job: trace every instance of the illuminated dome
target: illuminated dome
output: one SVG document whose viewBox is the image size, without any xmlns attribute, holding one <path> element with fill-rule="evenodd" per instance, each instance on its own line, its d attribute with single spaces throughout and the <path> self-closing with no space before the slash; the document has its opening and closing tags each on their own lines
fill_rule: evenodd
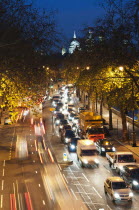
<svg viewBox="0 0 139 210">
<path fill-rule="evenodd" d="M 74 30 L 74 32 L 73 39 L 71 43 L 70 44 L 69 49 L 69 53 L 72 54 L 73 53 L 75 49 L 80 47 L 80 43 L 76 40 L 76 35 Z"/>
</svg>

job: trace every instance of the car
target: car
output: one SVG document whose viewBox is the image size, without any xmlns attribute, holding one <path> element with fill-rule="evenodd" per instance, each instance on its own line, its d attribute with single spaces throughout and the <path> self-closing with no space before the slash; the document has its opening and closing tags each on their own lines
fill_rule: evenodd
<svg viewBox="0 0 139 210">
<path fill-rule="evenodd" d="M 65 119 L 61 119 L 60 121 L 59 132 L 62 128 L 63 130 L 63 126 L 68 124 L 68 121 Z"/>
<path fill-rule="evenodd" d="M 113 140 L 107 139 L 99 139 L 95 142 L 97 149 L 98 150 L 100 155 L 106 155 L 106 152 L 115 152 L 116 150 L 115 146 L 114 148 Z"/>
<path fill-rule="evenodd" d="M 73 121 L 75 116 L 77 115 L 75 114 L 77 113 L 71 112 L 68 117 L 68 118 L 69 121 Z"/>
<path fill-rule="evenodd" d="M 78 113 L 80 113 L 86 111 L 86 108 L 84 107 L 79 107 L 78 109 Z"/>
<path fill-rule="evenodd" d="M 4 119 L 4 125 L 11 125 L 12 124 L 12 120 L 8 117 L 7 117 L 5 118 Z"/>
<path fill-rule="evenodd" d="M 70 124 L 67 124 L 63 126 L 63 130 L 71 130 L 72 129 Z"/>
<path fill-rule="evenodd" d="M 61 96 L 59 95 L 54 95 L 52 98 L 52 100 L 60 100 L 61 98 Z"/>
<path fill-rule="evenodd" d="M 64 119 L 64 114 L 60 113 L 59 112 L 56 116 L 55 121 L 55 125 L 59 126 L 58 125 L 60 124 L 60 120 L 63 119 Z"/>
<path fill-rule="evenodd" d="M 68 104 L 68 111 L 73 110 L 71 111 L 75 111 L 75 107 L 74 104 Z"/>
<path fill-rule="evenodd" d="M 76 123 L 79 124 L 79 116 L 77 115 L 75 115 L 72 121 L 74 122 L 72 123 Z"/>
<path fill-rule="evenodd" d="M 64 135 L 63 136 L 62 141 L 67 144 L 68 143 L 72 140 L 70 139 L 76 136 L 75 135 L 73 131 L 71 130 L 66 130 Z"/>
<path fill-rule="evenodd" d="M 112 176 L 114 177 L 109 177 L 105 180 L 104 185 L 104 190 L 105 194 L 109 195 L 111 198 L 113 202 L 118 201 L 132 201 L 133 196 L 133 192 L 131 190 L 126 184 L 124 180 L 120 177 L 118 177 Z"/>
<path fill-rule="evenodd" d="M 71 125 L 69 124 L 65 124 L 67 125 L 63 125 L 62 129 L 58 130 L 61 132 L 61 139 L 63 139 L 63 137 L 65 134 L 66 130 L 72 130 Z"/>
<path fill-rule="evenodd" d="M 77 142 L 77 141 L 81 139 L 78 137 L 73 137 L 72 139 L 71 137 L 71 142 L 68 143 L 68 151 L 71 152 L 76 152 Z"/>
<path fill-rule="evenodd" d="M 121 170 L 120 174 L 127 184 L 134 190 L 139 190 L 139 166 L 138 164 L 132 165 L 128 164 L 130 165 L 127 165 L 123 166 L 122 170 Z"/>
<path fill-rule="evenodd" d="M 52 106 L 54 107 L 58 106 L 56 105 L 61 101 L 58 99 L 54 99 L 52 102 Z"/>
</svg>

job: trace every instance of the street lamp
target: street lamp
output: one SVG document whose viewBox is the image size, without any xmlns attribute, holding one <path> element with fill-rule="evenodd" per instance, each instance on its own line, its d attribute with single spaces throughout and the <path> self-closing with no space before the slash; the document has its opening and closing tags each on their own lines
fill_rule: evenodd
<svg viewBox="0 0 139 210">
<path fill-rule="evenodd" d="M 91 68 L 88 66 L 87 65 L 86 70 L 89 70 Z"/>
</svg>

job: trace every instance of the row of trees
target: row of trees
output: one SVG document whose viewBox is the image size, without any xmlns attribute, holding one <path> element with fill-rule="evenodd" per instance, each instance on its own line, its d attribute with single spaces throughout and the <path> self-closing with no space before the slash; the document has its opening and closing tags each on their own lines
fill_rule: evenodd
<svg viewBox="0 0 139 210">
<path fill-rule="evenodd" d="M 25 0 L 20 1 L 18 0 L 5 0 L 0 2 L 0 67 L 0 100 L 1 98 L 0 108 L 7 107 L 12 110 L 19 105 L 19 101 L 23 101 L 32 104 L 43 94 L 46 87 L 46 82 L 47 78 L 46 69 L 42 66 L 49 66 L 49 59 L 53 50 L 56 46 L 58 42 L 58 36 L 56 31 L 56 27 L 54 17 L 54 13 L 47 11 L 41 11 L 35 8 L 31 4 L 27 4 Z M 28 102 L 27 97 L 29 100 Z"/>
<path fill-rule="evenodd" d="M 95 26 L 91 28 L 85 28 L 83 31 L 85 36 L 80 40 L 81 46 L 81 50 L 76 50 L 73 54 L 68 56 L 64 58 L 62 70 L 62 74 L 64 78 L 68 81 L 74 82 L 79 89 L 88 93 L 89 99 L 95 101 L 95 97 L 99 98 L 101 104 L 105 102 L 108 106 L 111 114 L 111 107 L 119 107 L 122 118 L 123 130 L 123 141 L 128 139 L 126 116 L 127 111 L 136 109 L 138 106 L 137 102 L 139 99 L 139 63 L 138 59 L 139 51 L 139 1 L 137 0 L 121 1 L 123 0 L 106 0 L 103 5 L 106 11 L 106 15 L 101 19 L 97 21 Z M 112 119 L 110 119 L 110 125 L 112 129 Z M 90 31 L 89 37 L 87 37 L 87 32 Z M 86 66 L 90 66 L 89 70 L 87 70 Z M 102 115 L 102 109 L 101 112 Z"/>
</svg>

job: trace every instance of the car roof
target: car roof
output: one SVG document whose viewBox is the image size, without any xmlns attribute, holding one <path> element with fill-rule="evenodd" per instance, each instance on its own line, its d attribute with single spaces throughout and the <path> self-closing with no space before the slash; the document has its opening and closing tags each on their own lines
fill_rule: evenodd
<svg viewBox="0 0 139 210">
<path fill-rule="evenodd" d="M 139 165 L 137 164 L 133 165 L 126 165 L 122 167 L 127 168 L 130 170 L 132 170 L 139 169 Z"/>
<path fill-rule="evenodd" d="M 108 177 L 107 179 L 111 181 L 112 182 L 124 182 L 124 180 L 120 177 L 112 176 L 114 177 Z"/>
</svg>

